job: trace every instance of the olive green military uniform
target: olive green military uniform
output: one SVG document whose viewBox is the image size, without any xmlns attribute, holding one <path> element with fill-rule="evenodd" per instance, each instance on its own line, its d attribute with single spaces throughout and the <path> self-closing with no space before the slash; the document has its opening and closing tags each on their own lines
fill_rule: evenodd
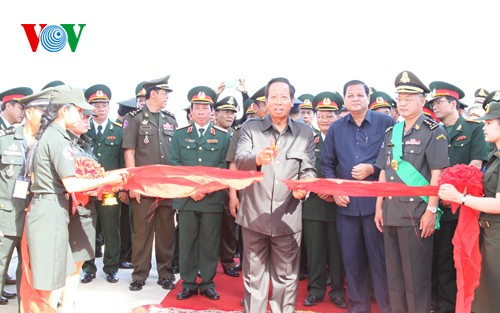
<svg viewBox="0 0 500 313">
<path fill-rule="evenodd" d="M 102 167 L 107 171 L 115 170 L 124 167 L 124 162 L 122 146 L 123 139 L 121 124 L 118 124 L 108 119 L 100 137 L 97 135 L 95 122 L 91 122 L 91 127 L 86 134 L 92 141 L 93 153 Z M 95 199 L 95 207 L 101 227 L 104 240 L 105 249 L 103 257 L 103 271 L 108 274 L 117 272 L 119 263 L 121 242 L 120 235 L 120 219 L 121 211 L 120 204 L 103 206 L 101 200 Z M 95 261 L 91 260 L 84 263 L 83 270 L 89 273 L 96 273 Z"/>
<path fill-rule="evenodd" d="M 75 269 L 70 247 L 68 226 L 69 220 L 69 199 L 61 178 L 75 175 L 74 161 L 73 157 L 74 151 L 69 136 L 63 128 L 56 123 L 52 123 L 44 132 L 39 142 L 34 159 L 33 179 L 31 189 L 33 196 L 30 210 L 26 218 L 26 229 L 34 289 L 53 290 L 61 288 L 65 285 L 65 280 Z"/>
<path fill-rule="evenodd" d="M 174 277 L 171 269 L 174 250 L 175 236 L 175 226 L 174 221 L 175 211 L 172 207 L 172 199 L 162 199 L 156 203 L 156 198 L 141 196 L 140 204 L 134 199 L 130 200 L 133 210 L 132 261 L 134 269 L 132 275 L 133 280 L 145 281 L 148 277 L 151 265 L 153 238 L 155 242 L 155 248 L 158 274 L 160 279 L 170 278 Z M 142 108 L 126 115 L 123 124 L 123 149 L 135 149 L 135 165 L 139 166 L 159 164 L 170 164 L 169 152 L 173 134 L 177 127 L 177 123 L 173 114 L 163 110 L 153 114 L 146 105 Z M 152 205 L 155 204 L 155 212 L 151 221 L 149 215 Z"/>
<path fill-rule="evenodd" d="M 183 281 L 182 287 L 186 289 L 203 291 L 214 287 L 213 279 L 216 273 L 216 269 L 219 256 L 219 245 L 221 218 L 223 208 L 224 190 L 208 194 L 199 201 L 195 201 L 191 198 L 174 199 L 174 207 L 179 213 L 180 274 Z M 204 135 L 200 138 L 195 126 L 187 126 L 176 131 L 173 138 L 170 153 L 170 158 L 172 165 L 192 166 L 203 166 L 227 168 L 226 156 L 230 141 L 230 137 L 226 130 L 213 126 L 209 123 L 205 128 Z M 202 278 L 200 284 L 196 283 L 197 273 L 199 267 Z"/>
<path fill-rule="evenodd" d="M 74 214 L 70 214 L 70 219 L 68 227 L 69 231 L 69 241 L 74 262 L 81 262 L 94 259 L 95 255 L 96 220 L 97 219 L 94 202 L 94 197 L 90 197 L 88 203 L 84 206 L 78 205 Z M 79 138 L 69 131 L 68 133 L 72 141 L 73 148 L 74 153 L 73 156 L 75 159 L 80 158 L 86 158 L 95 159 L 89 142 L 83 139 L 86 137 Z"/>
<path fill-rule="evenodd" d="M 431 300 L 431 274 L 433 243 L 433 237 L 421 238 L 421 230 L 417 227 L 420 223 L 420 218 L 425 212 L 427 206 L 423 199 L 413 196 L 411 197 L 386 197 L 383 204 L 384 238 L 387 273 L 391 307 L 393 311 L 402 312 L 429 312 Z M 445 130 L 434 121 L 426 118 L 422 113 L 408 133 L 403 134 L 402 140 L 403 160 L 408 162 L 429 181 L 431 177 L 431 170 L 449 167 L 447 152 L 448 142 Z M 403 182 L 391 164 L 393 158 L 392 127 L 386 132 L 384 142 L 376 162 L 376 166 L 385 172 L 387 182 Z"/>
<path fill-rule="evenodd" d="M 19 127 L 8 131 L 3 131 L 0 135 L 0 229 L 4 237 L 0 238 L 1 242 L 0 247 L 0 291 L 4 289 L 6 273 L 14 250 L 15 248 L 19 257 L 16 276 L 19 278 L 22 263 L 21 258 L 20 243 L 24 226 L 25 209 L 27 208 L 28 200 L 13 197 L 15 183 L 18 176 L 24 176 L 26 152 L 28 148 L 23 133 L 23 127 Z"/>
<path fill-rule="evenodd" d="M 434 233 L 434 249 L 433 272 L 433 284 L 436 284 L 434 297 L 438 299 L 439 305 L 446 310 L 451 310 L 455 309 L 457 288 L 456 281 L 456 272 L 453 257 L 453 246 L 452 241 L 457 225 L 459 213 L 453 214 L 450 208 L 439 205 L 444 214 L 441 218 L 440 229 Z M 449 139 L 448 150 L 448 155 L 451 166 L 458 164 L 468 164 L 473 160 L 487 160 L 489 149 L 489 145 L 485 140 L 484 134 L 482 130 L 484 124 L 482 122 L 465 120 L 461 115 L 454 126 L 446 127 Z"/>
<path fill-rule="evenodd" d="M 480 213 L 481 226 L 483 224 L 483 238 L 481 246 L 481 254 L 482 258 L 480 279 L 478 288 L 475 291 L 474 301 L 472 307 L 472 311 L 478 313 L 488 313 L 499 312 L 500 308 L 500 270 L 498 265 L 500 258 L 500 214 L 496 214 Z M 495 198 L 497 193 L 500 193 L 500 149 L 490 154 L 483 178 L 485 197 L 490 197 Z"/>
<path fill-rule="evenodd" d="M 308 294 L 323 299 L 326 291 L 326 267 L 328 264 L 331 280 L 331 290 L 329 294 L 331 299 L 345 296 L 345 275 L 336 224 L 337 208 L 335 203 L 328 202 L 322 199 L 317 194 L 312 193 L 308 199 L 303 203 L 303 209 L 302 213 L 304 241 L 307 248 L 307 260 L 309 276 L 308 285 Z M 321 170 L 321 163 L 320 156 L 323 143 L 322 134 L 319 132 L 315 134 L 315 141 L 316 169 L 319 178 L 323 177 Z"/>
</svg>

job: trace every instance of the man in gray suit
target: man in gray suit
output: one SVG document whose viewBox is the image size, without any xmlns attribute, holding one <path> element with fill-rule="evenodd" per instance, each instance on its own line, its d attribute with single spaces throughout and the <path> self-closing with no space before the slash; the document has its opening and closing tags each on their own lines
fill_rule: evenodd
<svg viewBox="0 0 500 313">
<path fill-rule="evenodd" d="M 309 126 L 292 121 L 289 117 L 289 112 L 294 102 L 294 88 L 286 78 L 273 78 L 265 87 L 265 100 L 270 115 L 263 118 L 250 120 L 242 125 L 235 161 L 239 170 L 254 170 L 266 172 L 263 180 L 241 191 L 240 206 L 236 221 L 242 228 L 243 246 L 244 312 L 266 312 L 269 283 L 271 278 L 273 288 L 270 303 L 271 312 L 294 312 L 297 294 L 302 224 L 302 205 L 299 199 L 305 199 L 307 192 L 303 190 L 289 191 L 282 179 L 316 178 L 314 133 Z"/>
</svg>

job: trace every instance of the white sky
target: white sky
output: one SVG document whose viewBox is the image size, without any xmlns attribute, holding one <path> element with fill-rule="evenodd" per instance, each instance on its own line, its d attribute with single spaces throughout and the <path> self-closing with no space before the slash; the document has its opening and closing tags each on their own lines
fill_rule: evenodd
<svg viewBox="0 0 500 313">
<path fill-rule="evenodd" d="M 174 89 L 166 108 L 176 114 L 181 125 L 186 121 L 182 109 L 188 105 L 186 97 L 188 90 L 197 85 L 206 85 L 214 88 L 225 79 L 245 78 L 250 95 L 274 77 L 287 76 L 297 89 L 297 94 L 327 91 L 342 91 L 344 83 L 352 79 L 360 79 L 379 90 L 393 94 L 395 76 L 402 70 L 412 70 L 426 85 L 435 80 L 447 81 L 462 88 L 466 94 L 465 103 L 472 104 L 475 89 L 482 87 L 490 91 L 500 89 L 499 27 L 499 5 L 492 1 L 423 1 L 359 0 L 342 1 L 314 0 L 302 1 L 262 0 L 204 1 L 200 0 L 164 1 L 41 1 L 2 1 L 0 8 L 2 13 L 0 37 L 0 91 L 25 85 L 37 91 L 50 81 L 58 79 L 70 85 L 85 88 L 97 83 L 107 84 L 113 92 L 112 105 L 114 117 L 117 101 L 133 97 L 135 86 L 141 81 L 171 75 L 170 86 Z M 86 23 L 76 52 L 72 53 L 68 45 L 58 53 L 49 53 L 40 45 L 37 52 L 32 52 L 21 24 L 27 23 L 55 25 L 67 23 Z"/>
</svg>

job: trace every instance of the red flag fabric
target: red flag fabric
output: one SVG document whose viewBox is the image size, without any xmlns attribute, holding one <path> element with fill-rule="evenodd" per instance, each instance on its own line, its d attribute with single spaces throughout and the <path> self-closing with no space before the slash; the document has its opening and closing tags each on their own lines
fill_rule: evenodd
<svg viewBox="0 0 500 313">
<path fill-rule="evenodd" d="M 344 196 L 366 197 L 387 196 L 437 196 L 438 190 L 438 186 L 408 186 L 402 183 L 398 183 L 371 181 L 361 181 L 338 179 L 314 178 L 309 179 L 295 180 L 283 180 L 290 190 L 291 189 L 295 190 L 300 189 L 321 194 Z"/>
<path fill-rule="evenodd" d="M 457 295 L 455 312 L 460 313 L 467 313 L 471 312 L 471 307 L 474 296 L 474 292 L 479 284 L 482 256 L 481 258 L 479 243 L 479 236 L 480 232 L 478 222 L 479 212 L 463 205 L 461 208 L 458 222 L 452 242 L 454 246 L 454 255 L 455 267 L 457 271 Z M 439 184 L 452 184 L 459 192 L 469 194 L 475 196 L 484 196 L 482 180 L 483 174 L 478 168 L 469 165 L 459 164 L 443 170 Z M 449 204 L 451 204 L 454 214 L 460 205 L 454 202 Z"/>
</svg>

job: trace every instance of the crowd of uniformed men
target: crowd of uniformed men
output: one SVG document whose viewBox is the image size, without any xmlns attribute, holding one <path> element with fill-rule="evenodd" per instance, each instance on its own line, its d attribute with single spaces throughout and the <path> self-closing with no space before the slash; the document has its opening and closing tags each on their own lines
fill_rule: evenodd
<svg viewBox="0 0 500 313">
<path fill-rule="evenodd" d="M 327 292 L 332 303 L 339 308 L 350 308 L 351 312 L 370 312 L 370 298 L 375 298 L 382 312 L 452 312 L 455 306 L 456 286 L 452 240 L 458 216 L 434 197 L 425 200 L 408 197 L 387 198 L 334 196 L 319 194 L 291 194 L 277 178 L 321 177 L 410 183 L 404 176 L 420 172 L 423 179 L 435 185 L 441 169 L 456 164 L 468 164 L 482 168 L 490 150 L 482 131 L 482 123 L 474 120 L 484 114 L 489 101 L 500 101 L 500 91 L 489 93 L 480 87 L 475 93 L 475 103 L 468 108 L 461 100 L 465 94 L 460 88 L 449 83 L 436 81 L 426 86 L 412 72 L 404 71 L 395 80 L 397 99 L 360 81 L 347 82 L 342 94 L 332 91 L 294 96 L 294 87 L 285 79 L 276 79 L 250 96 L 242 79 L 236 89 L 242 93 L 243 104 L 239 105 L 235 96 L 219 97 L 225 87 L 223 82 L 214 89 L 204 86 L 192 88 L 187 95 L 190 105 L 186 110 L 189 124 L 179 128 L 174 115 L 165 109 L 171 88 L 168 77 L 137 84 L 135 98 L 118 102 L 118 120 L 112 121 L 109 117 L 112 92 L 107 85 L 97 84 L 84 89 L 85 99 L 94 107 L 89 131 L 80 137 L 91 145 L 93 154 L 105 170 L 159 164 L 186 166 L 196 165 L 222 168 L 263 170 L 271 180 L 262 182 L 269 190 L 259 190 L 253 186 L 240 192 L 232 189 L 180 199 L 159 199 L 124 190 L 117 192 L 118 203 L 110 204 L 94 199 L 96 223 L 96 257 L 103 257 L 103 270 L 109 283 L 118 282 L 118 268 L 133 268 L 130 291 L 140 291 L 150 275 L 153 242 L 160 286 L 169 290 L 176 288 L 174 274 L 180 273 L 183 285 L 176 299 L 187 299 L 199 293 L 210 299 L 219 299 L 213 280 L 219 260 L 226 275 L 238 277 L 243 266 L 245 286 L 244 304 L 246 312 L 258 312 L 266 307 L 267 292 L 269 277 L 261 273 L 269 272 L 273 282 L 273 297 L 270 303 L 273 312 L 292 312 L 296 301 L 296 280 L 308 278 L 308 297 L 299 300 L 312 307 L 322 300 Z M 0 230 L 2 234 L 0 249 L 0 304 L 5 304 L 17 295 L 3 290 L 4 284 L 16 284 L 15 279 L 6 275 L 14 248 L 19 250 L 24 220 L 24 207 L 18 206 L 12 196 L 15 181 L 14 168 L 24 164 L 22 152 L 8 142 L 18 139 L 14 131 L 24 120 L 26 108 L 20 99 L 33 93 L 32 89 L 23 87 L 6 90 L 0 94 L 0 160 Z M 93 259 L 85 261 L 80 278 L 82 283 L 90 283 L 96 276 L 97 269 Z M 407 173 L 398 172 L 398 163 L 403 158 L 414 166 Z M 437 207 L 444 211 L 438 231 L 434 232 Z M 294 248 L 278 240 L 283 235 L 293 235 Z M 261 246 L 260 232 L 269 238 L 273 247 Z M 60 80 L 48 84 L 44 89 L 64 85 Z M 265 206 L 255 217 L 249 208 Z M 396 131 L 402 151 L 394 150 Z M 406 128 L 400 129 L 393 125 L 402 120 L 406 121 Z M 257 284 L 253 276 L 263 279 L 267 287 Z M 236 120 L 236 113 L 243 108 L 243 117 Z M 285 173 L 294 170 L 297 163 L 298 173 Z M 243 262 L 235 264 L 235 256 Z"/>
</svg>

